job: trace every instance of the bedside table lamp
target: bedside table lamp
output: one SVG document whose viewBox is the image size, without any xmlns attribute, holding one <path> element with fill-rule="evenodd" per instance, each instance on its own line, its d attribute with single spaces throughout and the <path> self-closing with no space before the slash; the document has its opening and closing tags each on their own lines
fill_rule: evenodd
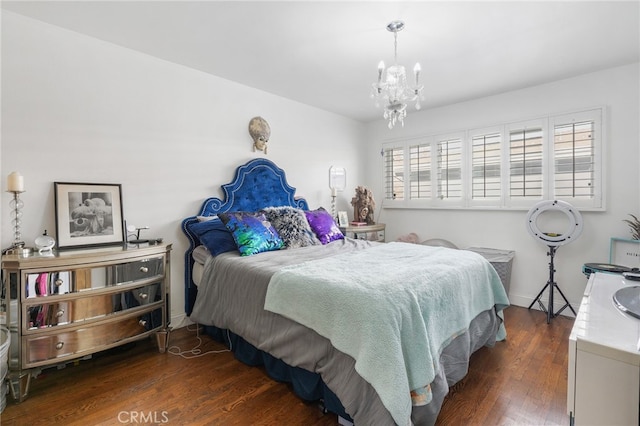
<svg viewBox="0 0 640 426">
<path fill-rule="evenodd" d="M 346 171 L 344 167 L 331 166 L 329 170 L 329 187 L 331 190 L 332 203 L 331 210 L 332 217 L 336 219 L 336 202 L 337 192 L 345 190 L 346 184 Z"/>
<path fill-rule="evenodd" d="M 22 241 L 21 230 L 22 209 L 24 205 L 19 195 L 24 192 L 24 178 L 19 172 L 13 172 L 8 175 L 7 182 L 7 192 L 13 193 L 13 197 L 10 203 L 12 210 L 12 222 L 14 230 L 14 241 L 11 248 L 22 248 L 26 244 Z"/>
</svg>

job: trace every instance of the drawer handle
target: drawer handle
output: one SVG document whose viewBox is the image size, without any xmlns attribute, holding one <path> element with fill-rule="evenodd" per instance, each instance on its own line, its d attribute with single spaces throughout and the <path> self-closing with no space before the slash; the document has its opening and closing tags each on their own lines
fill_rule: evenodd
<svg viewBox="0 0 640 426">
<path fill-rule="evenodd" d="M 149 268 L 145 266 L 141 266 L 139 270 L 143 273 L 147 273 L 149 270 Z"/>
<path fill-rule="evenodd" d="M 56 279 L 54 283 L 55 283 L 55 285 L 59 287 L 60 286 L 65 282 L 63 280 L 58 278 L 59 279 Z"/>
<path fill-rule="evenodd" d="M 139 293 L 139 297 L 142 299 L 147 299 L 148 295 L 149 294 L 143 293 Z"/>
<path fill-rule="evenodd" d="M 64 309 L 59 309 L 61 310 L 57 311 L 56 316 L 59 318 L 63 316 L 65 312 Z"/>
<path fill-rule="evenodd" d="M 146 326 L 147 322 L 148 321 L 143 320 L 139 320 L 139 323 L 142 327 Z"/>
<path fill-rule="evenodd" d="M 56 349 L 59 350 L 61 350 L 63 348 L 64 344 L 64 342 L 58 342 L 56 345 Z"/>
</svg>

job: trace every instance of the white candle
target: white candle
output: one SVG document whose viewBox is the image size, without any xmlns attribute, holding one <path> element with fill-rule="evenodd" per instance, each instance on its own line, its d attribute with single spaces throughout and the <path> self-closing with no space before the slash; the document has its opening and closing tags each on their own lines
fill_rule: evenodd
<svg viewBox="0 0 640 426">
<path fill-rule="evenodd" d="M 419 84 L 419 77 L 421 69 L 421 67 L 419 63 L 416 63 L 414 67 L 415 81 L 416 86 L 420 85 Z"/>
<path fill-rule="evenodd" d="M 378 65 L 378 84 L 380 84 L 382 79 L 382 74 L 384 70 L 385 66 L 384 62 L 382 61 L 380 61 Z"/>
<path fill-rule="evenodd" d="M 337 188 L 333 188 L 332 187 L 331 192 L 332 197 L 337 197 Z"/>
<path fill-rule="evenodd" d="M 8 192 L 24 192 L 24 178 L 20 173 L 16 172 L 12 172 L 7 179 L 7 188 Z"/>
</svg>

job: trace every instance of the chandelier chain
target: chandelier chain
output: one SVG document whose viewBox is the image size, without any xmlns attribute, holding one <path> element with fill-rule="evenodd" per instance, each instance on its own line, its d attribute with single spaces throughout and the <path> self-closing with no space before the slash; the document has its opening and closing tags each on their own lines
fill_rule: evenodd
<svg viewBox="0 0 640 426">
<path fill-rule="evenodd" d="M 398 32 L 396 31 L 394 31 L 394 64 L 396 64 L 398 63 L 397 56 L 397 40 Z"/>
</svg>

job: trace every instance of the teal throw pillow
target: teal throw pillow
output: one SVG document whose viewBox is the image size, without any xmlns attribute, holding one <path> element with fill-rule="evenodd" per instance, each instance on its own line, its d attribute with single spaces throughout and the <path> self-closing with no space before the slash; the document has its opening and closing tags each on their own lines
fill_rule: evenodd
<svg viewBox="0 0 640 426">
<path fill-rule="evenodd" d="M 283 241 L 279 236 L 276 230 L 266 218 L 264 214 L 248 212 L 230 212 L 217 214 L 218 216 L 233 236 L 241 256 L 248 256 L 263 252 L 282 249 L 284 245 Z"/>
</svg>

